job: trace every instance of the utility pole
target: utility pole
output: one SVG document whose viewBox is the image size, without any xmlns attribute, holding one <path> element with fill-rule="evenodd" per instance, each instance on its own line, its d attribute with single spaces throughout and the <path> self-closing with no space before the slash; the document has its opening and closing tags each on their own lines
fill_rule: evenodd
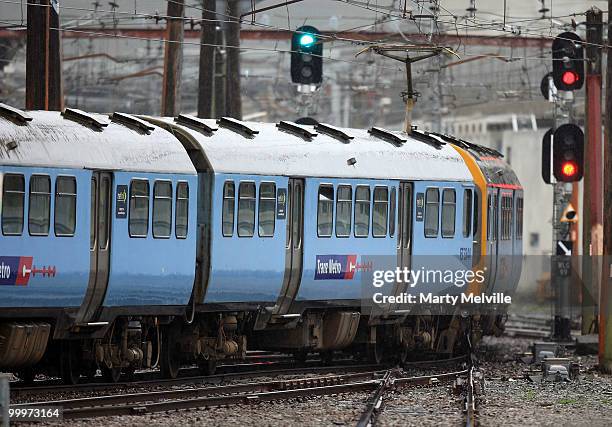
<svg viewBox="0 0 612 427">
<path fill-rule="evenodd" d="M 612 53 L 608 48 L 607 62 L 606 85 L 605 132 L 603 176 L 603 199 L 604 227 L 603 248 L 602 273 L 600 295 L 600 318 L 599 341 L 599 365 L 604 372 L 612 373 L 612 320 L 610 313 L 612 306 L 612 291 L 608 290 L 612 282 L 612 265 L 612 219 L 612 142 L 611 138 L 612 124 Z M 608 44 L 612 43 L 612 19 L 608 18 Z M 608 0 L 608 10 L 612 10 L 612 0 Z"/>
<path fill-rule="evenodd" d="M 582 224 L 583 224 L 582 277 L 582 335 L 593 333 L 596 329 L 596 317 L 601 268 L 599 263 L 602 253 L 603 236 L 602 215 L 602 199 L 601 122 L 602 61 L 602 50 L 599 46 L 603 45 L 603 28 L 602 11 L 594 7 L 586 12 L 587 27 L 586 34 L 587 38 L 586 55 L 586 96 L 587 100 L 585 104 L 586 120 L 586 161 L 588 166 L 585 170 L 584 179 Z"/>
<path fill-rule="evenodd" d="M 226 107 L 227 115 L 236 119 L 242 119 L 240 76 L 240 23 L 239 19 L 240 13 L 240 0 L 227 0 L 230 23 L 227 24 L 227 69 L 226 88 L 227 102 Z"/>
<path fill-rule="evenodd" d="M 30 0 L 27 7 L 27 38 L 26 61 L 26 110 L 63 110 L 63 101 L 61 49 L 61 42 L 59 29 L 59 6 L 57 0 Z"/>
<path fill-rule="evenodd" d="M 216 27 L 216 41 L 217 47 L 215 48 L 214 65 L 214 117 L 218 118 L 226 115 L 226 75 L 227 77 L 226 66 L 227 50 L 225 47 L 225 33 L 221 27 Z"/>
<path fill-rule="evenodd" d="M 180 110 L 180 88 L 182 64 L 182 45 L 184 38 L 184 0 L 169 0 L 167 10 L 167 31 L 164 60 L 164 68 L 162 94 L 162 116 L 174 116 L 178 114 Z"/>
<path fill-rule="evenodd" d="M 216 0 L 202 0 L 201 40 L 199 64 L 198 112 L 198 117 L 205 118 L 213 117 L 214 88 L 215 48 L 214 46 L 216 37 Z"/>
</svg>

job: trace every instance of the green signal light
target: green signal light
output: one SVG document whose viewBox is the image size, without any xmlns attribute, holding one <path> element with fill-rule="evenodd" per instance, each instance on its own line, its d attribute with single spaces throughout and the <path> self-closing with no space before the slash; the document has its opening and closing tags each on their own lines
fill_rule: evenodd
<svg viewBox="0 0 612 427">
<path fill-rule="evenodd" d="M 313 45 L 315 41 L 314 37 L 312 35 L 308 34 L 304 34 L 300 37 L 299 42 L 300 46 L 305 47 L 309 47 Z"/>
</svg>

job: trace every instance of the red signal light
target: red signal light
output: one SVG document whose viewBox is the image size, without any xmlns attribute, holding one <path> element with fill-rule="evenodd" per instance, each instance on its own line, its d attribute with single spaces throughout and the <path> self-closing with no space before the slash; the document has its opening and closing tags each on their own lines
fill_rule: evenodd
<svg viewBox="0 0 612 427">
<path fill-rule="evenodd" d="M 562 75 L 562 80 L 564 84 L 569 85 L 574 85 L 579 79 L 579 78 L 578 74 L 573 71 L 565 71 Z"/>
<path fill-rule="evenodd" d="M 574 176 L 577 172 L 578 171 L 577 166 L 574 162 L 568 162 L 570 161 L 563 163 L 561 170 L 564 176 L 568 177 L 569 178 Z"/>
</svg>

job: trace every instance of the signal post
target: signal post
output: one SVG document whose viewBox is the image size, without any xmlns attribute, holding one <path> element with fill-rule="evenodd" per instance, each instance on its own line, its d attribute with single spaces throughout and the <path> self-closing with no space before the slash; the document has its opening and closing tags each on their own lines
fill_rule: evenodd
<svg viewBox="0 0 612 427">
<path fill-rule="evenodd" d="M 554 185 L 553 214 L 553 255 L 551 261 L 551 282 L 556 296 L 552 338 L 563 341 L 571 340 L 570 315 L 570 293 L 572 278 L 572 268 L 571 257 L 574 252 L 571 229 L 571 225 L 577 221 L 575 209 L 572 205 L 572 184 L 582 179 L 584 172 L 584 135 L 580 127 L 571 123 L 573 118 L 573 91 L 582 88 L 584 81 L 584 55 L 582 41 L 579 36 L 571 32 L 565 32 L 556 37 L 552 45 L 552 82 L 547 75 L 542 84 L 543 95 L 554 103 L 555 126 L 557 126 L 558 116 L 565 117 L 566 123 L 549 130 L 544 137 L 542 156 L 542 174 L 545 182 Z M 556 89 L 563 91 L 557 94 Z"/>
<path fill-rule="evenodd" d="M 604 226 L 602 270 L 602 277 L 600 293 L 600 318 L 599 341 L 599 365 L 604 372 L 612 373 L 612 319 L 610 315 L 612 311 L 612 291 L 610 287 L 612 283 L 612 206 L 612 143 L 611 139 L 612 125 L 612 59 L 610 50 L 608 48 L 607 63 L 606 88 L 605 133 L 603 175 L 603 198 Z M 612 38 L 612 19 L 608 18 L 608 45 Z M 608 0 L 608 10 L 612 10 L 612 0 Z"/>
</svg>

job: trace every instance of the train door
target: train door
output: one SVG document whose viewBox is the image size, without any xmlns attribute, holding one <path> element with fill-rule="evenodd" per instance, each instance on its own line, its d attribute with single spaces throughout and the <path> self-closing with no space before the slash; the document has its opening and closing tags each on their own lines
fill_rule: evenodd
<svg viewBox="0 0 612 427">
<path fill-rule="evenodd" d="M 398 230 L 397 251 L 398 265 L 402 270 L 405 268 L 411 270 L 412 244 L 412 221 L 413 217 L 412 213 L 413 201 L 413 183 L 401 182 L 399 188 L 398 206 L 399 210 L 398 215 Z M 395 289 L 395 295 L 399 295 L 403 292 L 406 292 L 406 286 L 405 284 Z M 400 309 L 398 306 L 396 309 Z"/>
<path fill-rule="evenodd" d="M 412 183 L 402 182 L 399 189 L 399 221 L 398 240 L 397 244 L 398 250 L 398 264 L 401 269 L 411 269 L 412 239 Z"/>
<path fill-rule="evenodd" d="M 276 305 L 273 311 L 273 315 L 278 316 L 286 315 L 289 311 L 292 303 L 297 295 L 300 285 L 303 268 L 304 202 L 304 179 L 290 178 L 288 185 L 288 212 L 286 228 L 286 247 L 285 270 L 282 290 Z"/>
<path fill-rule="evenodd" d="M 489 279 L 488 286 L 489 290 L 493 289 L 496 280 L 497 268 L 499 229 L 499 192 L 497 188 L 488 189 L 487 204 L 488 208 L 487 217 L 487 242 L 488 248 L 487 252 L 488 260 L 488 275 Z"/>
<path fill-rule="evenodd" d="M 95 171 L 92 176 L 91 182 L 90 235 L 90 270 L 88 288 L 83 302 L 77 315 L 77 324 L 83 325 L 95 321 L 104 299 L 108 283 L 110 266 L 111 231 L 112 187 L 113 180 L 112 173 Z"/>
</svg>

